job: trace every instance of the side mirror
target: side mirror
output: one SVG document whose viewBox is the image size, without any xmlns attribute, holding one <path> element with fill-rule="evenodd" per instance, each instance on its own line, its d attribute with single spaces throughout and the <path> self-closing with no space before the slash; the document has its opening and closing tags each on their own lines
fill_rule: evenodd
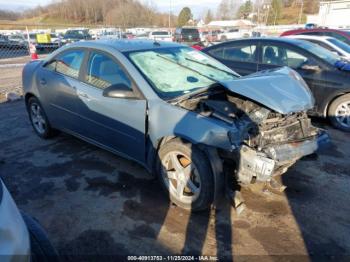
<svg viewBox="0 0 350 262">
<path fill-rule="evenodd" d="M 135 98 L 134 92 L 125 84 L 121 83 L 117 83 L 119 84 L 112 85 L 103 90 L 103 95 L 104 97 L 117 98 Z"/>
<path fill-rule="evenodd" d="M 302 65 L 300 68 L 304 70 L 313 71 L 319 71 L 322 69 L 317 65 Z"/>
</svg>

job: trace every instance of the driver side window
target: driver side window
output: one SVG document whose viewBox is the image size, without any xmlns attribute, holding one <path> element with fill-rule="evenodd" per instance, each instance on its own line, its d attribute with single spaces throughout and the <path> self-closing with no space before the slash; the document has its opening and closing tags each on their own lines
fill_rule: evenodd
<svg viewBox="0 0 350 262">
<path fill-rule="evenodd" d="M 292 68 L 295 69 L 299 68 L 302 65 L 308 63 L 308 58 L 298 52 L 295 51 L 283 46 L 269 45 L 263 46 L 262 61 L 264 64 L 268 64 L 280 66 L 287 66 Z"/>
<path fill-rule="evenodd" d="M 119 65 L 112 59 L 106 55 L 95 52 L 91 52 L 87 66 L 87 70 L 85 78 L 85 82 L 98 88 L 104 89 L 113 85 L 119 84 L 123 84 L 129 87 L 130 91 L 132 90 L 131 85 L 131 81 L 126 74 Z"/>
</svg>

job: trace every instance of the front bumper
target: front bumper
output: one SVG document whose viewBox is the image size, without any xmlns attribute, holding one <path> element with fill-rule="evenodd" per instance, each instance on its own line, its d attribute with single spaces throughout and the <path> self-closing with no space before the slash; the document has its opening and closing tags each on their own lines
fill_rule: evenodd
<svg viewBox="0 0 350 262">
<path fill-rule="evenodd" d="M 19 211 L 16 205 L 11 196 L 4 185 L 0 179 L 0 187 L 2 187 L 2 199 L 0 198 L 0 253 L 1 261 L 14 261 L 25 262 L 30 261 L 30 245 L 29 234 L 27 228 Z"/>
<path fill-rule="evenodd" d="M 259 152 L 247 146 L 243 145 L 240 150 L 239 155 L 239 164 L 236 175 L 239 182 L 243 184 L 250 184 L 254 179 L 259 182 L 263 182 L 270 181 L 273 176 L 285 173 L 290 166 L 294 164 L 297 160 L 305 156 L 315 153 L 319 147 L 324 146 L 329 143 L 330 140 L 328 134 L 324 132 L 320 132 L 318 136 L 314 138 L 298 142 L 291 143 L 267 147 L 263 152 Z"/>
</svg>

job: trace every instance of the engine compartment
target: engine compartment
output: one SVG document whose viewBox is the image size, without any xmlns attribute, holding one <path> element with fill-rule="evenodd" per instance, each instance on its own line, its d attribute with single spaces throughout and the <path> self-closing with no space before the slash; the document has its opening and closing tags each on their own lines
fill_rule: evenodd
<svg viewBox="0 0 350 262">
<path fill-rule="evenodd" d="M 264 148 L 268 146 L 301 141 L 317 135 L 317 128 L 313 127 L 310 120 L 305 112 L 297 112 L 287 115 L 283 115 L 275 112 L 257 103 L 246 98 L 232 93 L 224 89 L 218 89 L 202 96 L 182 101 L 179 105 L 182 107 L 207 117 L 212 117 L 220 120 L 237 129 L 239 135 L 233 136 L 231 140 L 241 140 L 236 142 L 245 144 L 260 151 Z"/>
</svg>

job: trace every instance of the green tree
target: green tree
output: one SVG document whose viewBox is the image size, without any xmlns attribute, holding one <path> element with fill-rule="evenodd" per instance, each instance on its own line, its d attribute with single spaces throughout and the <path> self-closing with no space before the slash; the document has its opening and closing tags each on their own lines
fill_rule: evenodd
<svg viewBox="0 0 350 262">
<path fill-rule="evenodd" d="M 184 7 L 180 12 L 178 18 L 178 23 L 177 23 L 179 27 L 181 27 L 187 24 L 190 19 L 192 19 L 192 13 L 190 8 L 188 7 Z"/>
<path fill-rule="evenodd" d="M 253 4 L 251 0 L 247 0 L 245 3 L 240 6 L 237 14 L 237 18 L 242 18 L 246 19 L 248 16 L 253 10 Z"/>
<path fill-rule="evenodd" d="M 212 10 L 208 10 L 205 16 L 204 20 L 206 24 L 210 23 L 213 19 L 213 15 L 211 11 Z"/>
<path fill-rule="evenodd" d="M 268 10 L 268 15 L 267 24 L 273 25 L 278 23 L 279 18 L 280 20 L 282 9 L 282 1 L 280 0 L 272 0 L 271 3 L 271 4 Z"/>
</svg>

